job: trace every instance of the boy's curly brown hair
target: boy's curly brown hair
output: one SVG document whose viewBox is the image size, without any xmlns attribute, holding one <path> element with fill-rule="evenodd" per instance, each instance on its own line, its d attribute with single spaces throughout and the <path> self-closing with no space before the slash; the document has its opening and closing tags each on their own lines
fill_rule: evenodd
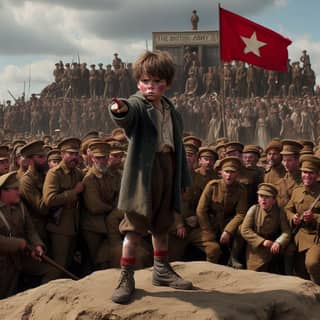
<svg viewBox="0 0 320 320">
<path fill-rule="evenodd" d="M 155 51 L 147 51 L 140 55 L 133 65 L 133 76 L 137 82 L 138 82 L 143 74 L 144 74 L 166 80 L 167 84 L 170 85 L 174 79 L 175 69 L 173 61 L 169 53 L 164 51 L 157 50 Z"/>
</svg>

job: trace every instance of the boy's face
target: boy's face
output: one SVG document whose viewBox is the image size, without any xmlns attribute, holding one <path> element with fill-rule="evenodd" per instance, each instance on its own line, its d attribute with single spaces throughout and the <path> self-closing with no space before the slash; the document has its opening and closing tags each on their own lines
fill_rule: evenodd
<svg viewBox="0 0 320 320">
<path fill-rule="evenodd" d="M 261 208 L 265 210 L 267 210 L 271 209 L 274 204 L 276 203 L 276 199 L 272 197 L 264 195 L 258 195 L 258 202 Z"/>
<path fill-rule="evenodd" d="M 141 92 L 144 97 L 151 102 L 156 102 L 160 101 L 161 97 L 164 93 L 169 87 L 166 81 L 167 80 L 161 79 L 158 77 L 150 76 L 146 74 L 143 74 L 138 82 L 137 86 L 138 88 Z"/>
</svg>

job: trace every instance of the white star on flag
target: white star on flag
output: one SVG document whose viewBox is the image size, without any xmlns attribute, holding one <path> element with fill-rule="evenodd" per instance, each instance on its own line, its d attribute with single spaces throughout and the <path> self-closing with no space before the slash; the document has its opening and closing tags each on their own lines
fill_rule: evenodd
<svg viewBox="0 0 320 320">
<path fill-rule="evenodd" d="M 241 38 L 246 45 L 246 46 L 244 49 L 244 53 L 246 54 L 251 52 L 257 56 L 261 57 L 260 56 L 260 52 L 259 48 L 265 46 L 267 43 L 262 42 L 257 39 L 256 32 L 253 32 L 253 33 L 250 38 L 249 38 L 242 36 L 241 37 Z"/>
</svg>

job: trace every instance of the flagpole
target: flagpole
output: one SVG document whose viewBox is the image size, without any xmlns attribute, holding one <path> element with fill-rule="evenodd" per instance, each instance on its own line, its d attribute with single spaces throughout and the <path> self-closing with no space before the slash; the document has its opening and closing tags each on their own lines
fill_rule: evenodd
<svg viewBox="0 0 320 320">
<path fill-rule="evenodd" d="M 220 3 L 218 3 L 218 7 L 219 31 L 219 48 L 220 52 L 219 55 L 220 65 L 220 69 L 222 66 L 222 93 L 221 100 L 220 113 L 222 122 L 223 136 L 226 137 L 227 137 L 226 129 L 225 112 L 224 104 L 225 100 L 225 88 L 224 69 L 223 64 L 221 58 L 221 39 L 220 35 L 221 31 L 221 27 L 220 10 Z"/>
</svg>

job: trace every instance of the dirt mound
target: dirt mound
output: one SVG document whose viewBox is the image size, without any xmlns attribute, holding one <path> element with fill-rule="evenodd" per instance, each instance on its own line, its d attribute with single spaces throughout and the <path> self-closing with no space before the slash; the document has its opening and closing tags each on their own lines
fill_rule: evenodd
<svg viewBox="0 0 320 320">
<path fill-rule="evenodd" d="M 75 281 L 63 279 L 54 281 L 42 286 L 22 293 L 5 300 L 0 301 L 0 319 L 13 320 L 109 320 L 128 319 L 132 320 L 163 319 L 229 319 L 244 320 L 257 319 L 261 320 L 268 319 L 292 320 L 297 319 L 320 319 L 320 287 L 311 282 L 294 277 L 288 277 L 242 270 L 236 270 L 226 267 L 205 262 L 199 262 L 181 263 L 173 264 L 175 270 L 186 278 L 193 281 L 195 289 L 191 291 L 179 291 L 165 287 L 154 287 L 151 283 L 152 269 L 141 270 L 136 272 L 136 290 L 132 303 L 125 305 L 118 305 L 113 303 L 110 298 L 119 278 L 119 270 L 114 269 L 97 272 L 79 281 Z"/>
</svg>

